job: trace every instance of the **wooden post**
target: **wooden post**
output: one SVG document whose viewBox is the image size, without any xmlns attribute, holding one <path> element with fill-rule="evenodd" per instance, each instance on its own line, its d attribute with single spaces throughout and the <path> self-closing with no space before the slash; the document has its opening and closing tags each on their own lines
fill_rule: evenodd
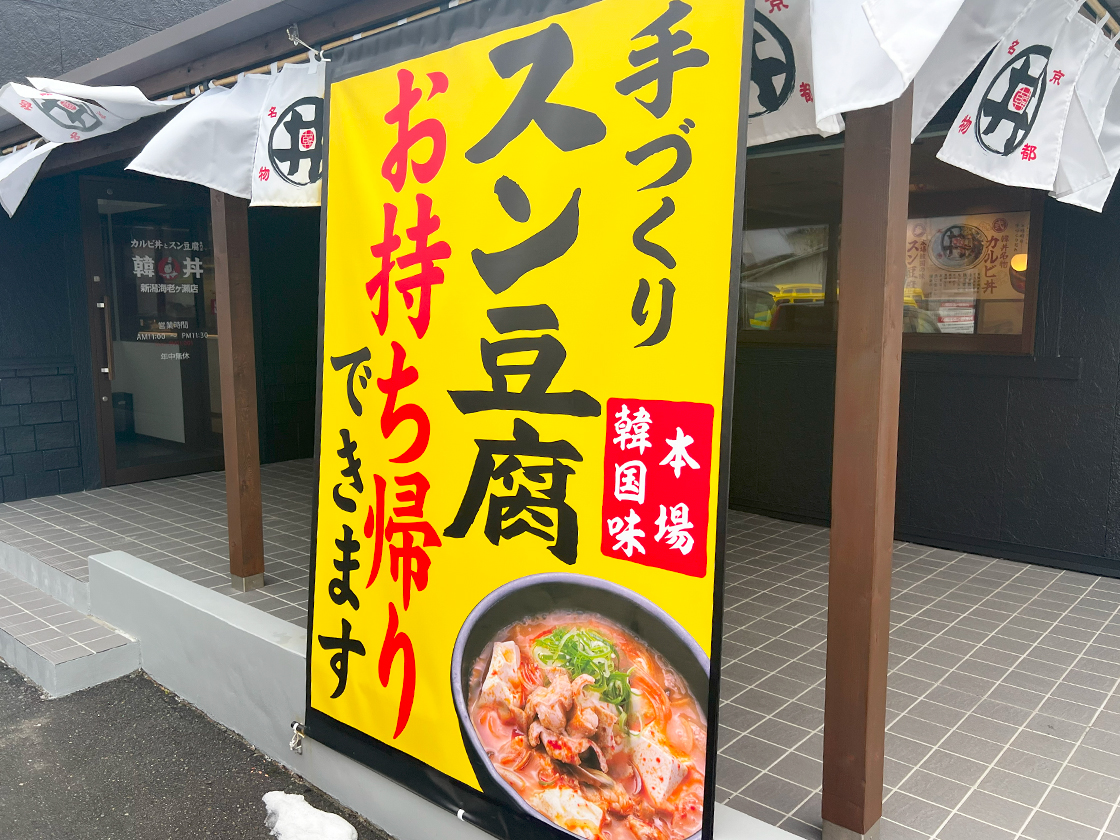
<svg viewBox="0 0 1120 840">
<path fill-rule="evenodd" d="M 231 578 L 234 588 L 246 591 L 264 586 L 263 529 L 259 453 L 253 317 L 248 234 L 248 201 L 211 189 L 219 355 Z"/>
<path fill-rule="evenodd" d="M 898 101 L 846 115 L 834 428 L 822 810 L 825 840 L 853 840 L 878 837 L 882 805 L 892 548 L 893 544 L 906 233 L 909 176 L 912 94 L 909 89 Z"/>
</svg>

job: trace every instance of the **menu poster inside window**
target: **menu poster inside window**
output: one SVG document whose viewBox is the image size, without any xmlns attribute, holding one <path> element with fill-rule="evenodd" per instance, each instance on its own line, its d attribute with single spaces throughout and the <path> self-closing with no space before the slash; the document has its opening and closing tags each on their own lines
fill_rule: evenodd
<svg viewBox="0 0 1120 840">
<path fill-rule="evenodd" d="M 967 334 L 984 333 L 1017 334 L 1022 332 L 1023 304 L 1026 288 L 1026 257 L 1028 249 L 1030 212 L 1017 212 L 909 219 L 907 231 L 907 264 L 905 304 L 929 313 L 931 332 Z"/>
<path fill-rule="evenodd" d="M 744 5 L 723 0 L 692 4 L 675 0 L 477 0 L 338 49 L 329 61 L 316 514 L 312 552 L 307 721 L 310 736 L 365 763 L 499 837 L 685 840 L 712 836 L 722 561 L 744 157 Z"/>
</svg>

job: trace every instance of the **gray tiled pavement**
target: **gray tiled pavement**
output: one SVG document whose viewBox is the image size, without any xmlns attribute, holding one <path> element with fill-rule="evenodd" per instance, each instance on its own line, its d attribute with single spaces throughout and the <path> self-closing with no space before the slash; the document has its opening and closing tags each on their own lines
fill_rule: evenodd
<svg viewBox="0 0 1120 840">
<path fill-rule="evenodd" d="M 236 592 L 230 585 L 224 472 L 217 472 L 166 479 L 0 505 L 0 540 L 80 580 L 88 580 L 88 556 L 118 549 L 303 627 L 305 623 L 313 469 L 310 459 L 266 465 L 261 467 L 266 575 L 264 588 L 247 593 Z"/>
<path fill-rule="evenodd" d="M 1120 836 L 1120 613 L 1120 581 L 908 544 L 895 544 L 883 840 L 1015 840 L 1118 840 Z M 805 838 L 819 838 L 828 530 L 732 512 L 728 532 L 718 799 Z"/>
<path fill-rule="evenodd" d="M 895 544 L 886 759 L 886 801 L 882 840 L 1120 840 L 1120 581 L 909 544 Z M 828 530 L 731 511 L 728 528 L 718 800 L 805 838 L 819 838 L 828 551 Z M 0 506 L 0 538 L 81 579 L 88 554 L 118 548 L 291 621 L 305 626 L 312 467 L 308 460 L 263 466 L 267 587 L 253 593 L 235 593 L 228 585 L 224 476 L 217 472 Z M 13 612 L 0 577 L 0 623 Z"/>
<path fill-rule="evenodd" d="M 128 642 L 127 638 L 52 598 L 31 585 L 0 571 L 0 629 L 31 650 L 56 665 L 124 645 Z"/>
</svg>

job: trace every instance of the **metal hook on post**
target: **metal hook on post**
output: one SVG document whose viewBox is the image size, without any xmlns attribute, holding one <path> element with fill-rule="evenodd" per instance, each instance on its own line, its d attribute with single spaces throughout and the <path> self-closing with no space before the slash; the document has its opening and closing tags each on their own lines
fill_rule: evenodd
<svg viewBox="0 0 1120 840">
<path fill-rule="evenodd" d="M 324 49 L 317 50 L 313 47 L 302 40 L 299 35 L 298 24 L 294 23 L 287 28 L 286 33 L 288 38 L 294 45 L 302 47 L 308 50 L 317 56 L 318 60 L 324 61 Z"/>
</svg>

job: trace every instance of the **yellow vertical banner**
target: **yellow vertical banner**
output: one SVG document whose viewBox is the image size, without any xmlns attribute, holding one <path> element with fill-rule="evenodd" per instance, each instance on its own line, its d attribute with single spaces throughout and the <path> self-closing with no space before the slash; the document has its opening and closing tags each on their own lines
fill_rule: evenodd
<svg viewBox="0 0 1120 840">
<path fill-rule="evenodd" d="M 730 370 L 742 194 L 743 2 L 474 0 L 336 50 L 329 65 L 317 491 L 309 635 L 308 725 L 312 736 L 392 776 L 499 836 L 682 840 L 711 830 L 716 698 L 710 664 L 718 638 Z"/>
</svg>

